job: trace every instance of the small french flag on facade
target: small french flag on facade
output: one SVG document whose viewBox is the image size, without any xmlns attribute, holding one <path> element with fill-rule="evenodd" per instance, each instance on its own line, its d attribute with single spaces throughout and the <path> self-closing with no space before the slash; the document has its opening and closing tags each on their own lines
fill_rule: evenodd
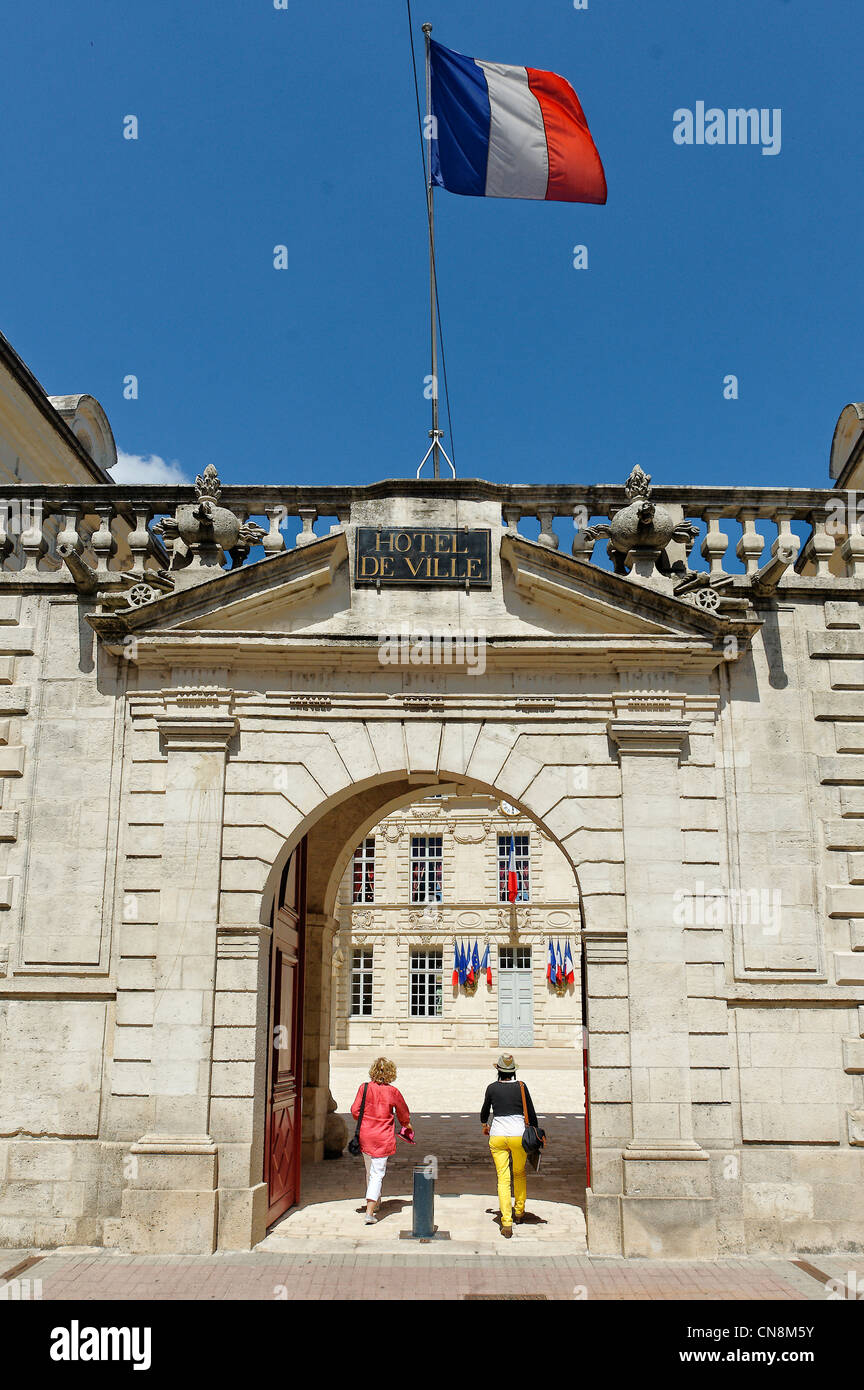
<svg viewBox="0 0 864 1390">
<path fill-rule="evenodd" d="M 487 985 L 491 987 L 492 983 L 492 970 L 488 942 L 485 947 L 484 955 L 480 965 L 481 974 L 485 970 Z"/>
<path fill-rule="evenodd" d="M 603 167 L 576 92 L 562 76 L 538 69 L 505 65 L 466 57 L 430 39 L 431 99 L 431 183 L 458 194 L 479 196 L 604 204 L 608 196 Z"/>
<path fill-rule="evenodd" d="M 556 973 L 556 964 L 554 946 L 550 937 L 548 949 L 548 956 L 546 976 L 547 980 L 551 983 L 555 983 Z"/>
<path fill-rule="evenodd" d="M 453 987 L 457 987 L 459 983 L 459 953 L 458 946 L 454 937 L 454 963 L 452 975 L 452 983 Z"/>
<path fill-rule="evenodd" d="M 567 984 L 573 984 L 575 977 L 574 969 L 569 939 L 566 943 L 564 959 L 564 973 Z"/>
</svg>

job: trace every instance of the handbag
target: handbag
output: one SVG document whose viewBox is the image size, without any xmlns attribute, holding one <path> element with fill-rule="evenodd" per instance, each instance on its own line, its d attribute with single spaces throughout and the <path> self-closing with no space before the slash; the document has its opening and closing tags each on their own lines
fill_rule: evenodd
<svg viewBox="0 0 864 1390">
<path fill-rule="evenodd" d="M 353 1156 L 358 1156 L 362 1153 L 360 1142 L 360 1131 L 364 1113 L 368 1083 L 364 1083 L 363 1095 L 360 1109 L 353 1138 L 349 1142 L 347 1147 L 349 1153 Z"/>
<path fill-rule="evenodd" d="M 546 1131 L 529 1123 L 524 1083 L 520 1081 L 519 1085 L 522 1098 L 523 1116 L 525 1126 L 522 1137 L 522 1143 L 523 1147 L 529 1155 L 539 1155 L 546 1143 Z"/>
</svg>

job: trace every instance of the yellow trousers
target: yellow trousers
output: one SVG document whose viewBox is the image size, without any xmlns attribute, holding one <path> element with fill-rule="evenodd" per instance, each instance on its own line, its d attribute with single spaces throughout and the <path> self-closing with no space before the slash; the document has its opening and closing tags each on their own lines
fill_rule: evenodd
<svg viewBox="0 0 864 1390">
<path fill-rule="evenodd" d="M 512 1226 L 512 1215 L 521 1216 L 525 1209 L 527 1192 L 526 1169 L 527 1154 L 523 1147 L 521 1135 L 516 1137 L 499 1135 L 490 1137 L 489 1146 L 497 1172 L 498 1184 L 498 1195 L 502 1227 Z M 512 1199 L 509 1166 L 509 1160 L 512 1156 L 513 1168 L 513 1185 L 515 1189 L 515 1205 L 511 1214 Z"/>
</svg>

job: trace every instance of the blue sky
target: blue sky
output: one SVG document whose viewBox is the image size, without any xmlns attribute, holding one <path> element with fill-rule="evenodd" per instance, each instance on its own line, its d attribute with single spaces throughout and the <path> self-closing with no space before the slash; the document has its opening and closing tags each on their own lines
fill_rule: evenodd
<svg viewBox="0 0 864 1390">
<path fill-rule="evenodd" d="M 213 461 L 225 482 L 358 482 L 412 475 L 426 447 L 430 408 L 422 393 L 428 353 L 425 211 L 405 0 L 347 3 L 256 0 L 51 1 L 6 9 L 0 113 L 3 127 L 2 329 L 50 393 L 91 392 L 106 408 L 122 451 L 176 462 L 188 478 Z M 604 207 L 437 196 L 439 283 L 459 476 L 512 481 L 619 482 L 637 461 L 660 482 L 824 486 L 832 429 L 843 405 L 864 395 L 859 309 L 864 187 L 861 177 L 860 0 L 591 1 L 578 12 L 570 0 L 412 0 L 416 30 L 428 18 L 441 42 L 470 56 L 555 70 L 577 89 L 605 166 L 610 198 Z M 756 147 L 675 145 L 672 112 L 702 100 L 709 106 L 782 109 L 782 151 L 772 158 Z M 139 140 L 123 140 L 123 117 L 138 116 Z M 588 270 L 572 268 L 575 244 L 588 245 Z M 139 399 L 123 400 L 123 378 L 138 376 Z M 288 246 L 288 269 L 273 269 L 274 245 Z M 725 375 L 739 377 L 739 399 L 724 400 Z"/>
</svg>

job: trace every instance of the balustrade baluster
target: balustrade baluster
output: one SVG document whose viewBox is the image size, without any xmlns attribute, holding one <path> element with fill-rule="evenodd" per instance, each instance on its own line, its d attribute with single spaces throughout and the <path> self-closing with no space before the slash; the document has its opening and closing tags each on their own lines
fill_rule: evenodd
<svg viewBox="0 0 864 1390">
<path fill-rule="evenodd" d="M 812 533 L 805 547 L 806 557 L 815 565 L 815 576 L 819 578 L 831 576 L 830 563 L 837 545 L 837 537 L 827 533 L 827 519 L 824 513 L 812 512 L 809 517 L 812 527 Z"/>
<path fill-rule="evenodd" d="M 269 530 L 262 540 L 262 545 L 267 557 L 278 554 L 286 549 L 285 533 L 281 526 L 287 517 L 286 507 L 280 505 L 273 507 L 266 507 L 264 513 L 268 520 Z"/>
<path fill-rule="evenodd" d="M 151 513 L 151 508 L 149 504 L 137 503 L 131 503 L 135 518 L 135 528 L 127 535 L 127 544 L 132 555 L 133 560 L 131 572 L 140 578 L 144 576 L 146 559 L 150 544 L 150 534 L 148 528 L 148 523 Z"/>
<path fill-rule="evenodd" d="M 540 524 L 540 532 L 538 536 L 538 543 L 550 549 L 557 549 L 559 545 L 559 538 L 553 529 L 554 508 L 539 508 L 537 514 Z"/>
<path fill-rule="evenodd" d="M 864 577 L 864 534 L 862 534 L 860 519 L 853 513 L 850 517 L 848 534 L 841 548 L 841 554 L 846 563 L 848 577 L 857 578 Z"/>
<path fill-rule="evenodd" d="M 597 541 L 584 535 L 590 524 L 590 515 L 587 505 L 578 502 L 573 508 L 574 534 L 572 545 L 573 557 L 592 564 L 594 548 Z"/>
<path fill-rule="evenodd" d="M 773 558 L 782 560 L 792 565 L 797 557 L 800 547 L 800 538 L 791 530 L 792 511 L 778 509 L 775 515 L 778 533 L 771 547 L 771 554 Z"/>
<path fill-rule="evenodd" d="M 116 551 L 116 544 L 111 528 L 111 523 L 115 513 L 114 504 L 96 503 L 93 508 L 100 521 L 99 527 L 91 536 L 90 544 L 96 558 L 96 569 L 98 574 L 103 575 L 109 573 L 109 563 L 112 556 Z"/>
<path fill-rule="evenodd" d="M 21 499 L 20 510 L 17 520 L 20 530 L 20 545 L 24 559 L 20 570 L 30 573 L 39 572 L 39 561 L 47 553 L 48 547 L 43 533 L 44 519 L 42 499 Z M 14 515 L 10 520 L 10 529 L 15 520 Z"/>
<path fill-rule="evenodd" d="M 318 514 L 317 508 L 313 506 L 299 506 L 298 511 L 302 527 L 295 540 L 295 546 L 299 546 L 312 543 L 318 539 L 314 532 L 314 522 Z"/>
<path fill-rule="evenodd" d="M 756 529 L 756 509 L 744 509 L 737 515 L 742 527 L 742 534 L 735 548 L 735 553 L 745 566 L 745 571 L 748 576 L 755 574 L 758 570 L 765 543 L 765 537 Z"/>
<path fill-rule="evenodd" d="M 725 573 L 722 561 L 729 544 L 729 538 L 720 528 L 719 521 L 721 513 L 715 510 L 706 510 L 704 515 L 708 528 L 700 548 L 702 556 L 709 562 L 711 578 L 721 578 Z"/>
</svg>

